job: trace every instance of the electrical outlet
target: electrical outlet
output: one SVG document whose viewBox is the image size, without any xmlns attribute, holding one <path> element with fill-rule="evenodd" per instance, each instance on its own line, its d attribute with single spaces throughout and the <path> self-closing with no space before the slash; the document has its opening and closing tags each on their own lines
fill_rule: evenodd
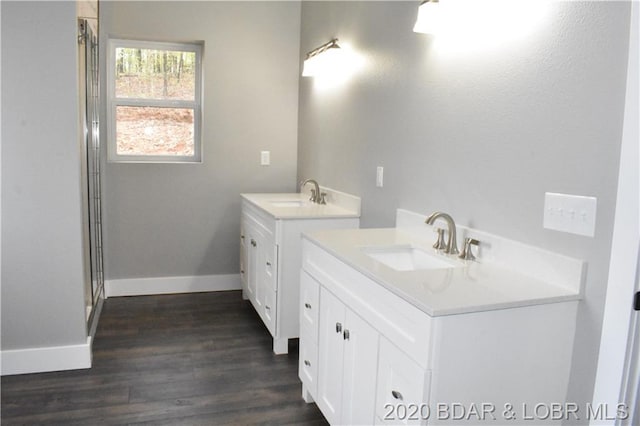
<svg viewBox="0 0 640 426">
<path fill-rule="evenodd" d="M 376 170 L 376 187 L 383 187 L 383 175 L 384 169 L 382 166 L 378 166 Z"/>
<path fill-rule="evenodd" d="M 593 197 L 571 195 L 555 193 L 545 193 L 544 214 L 543 224 L 544 228 L 586 236 L 593 237 L 595 233 L 595 227 L 597 204 L 597 198 Z"/>
<path fill-rule="evenodd" d="M 261 151 L 261 164 L 262 166 L 266 166 L 270 165 L 270 151 Z"/>
</svg>

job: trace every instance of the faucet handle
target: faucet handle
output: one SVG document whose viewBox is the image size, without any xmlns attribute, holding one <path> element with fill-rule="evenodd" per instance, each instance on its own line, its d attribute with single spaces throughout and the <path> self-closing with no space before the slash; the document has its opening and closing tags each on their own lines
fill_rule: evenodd
<svg viewBox="0 0 640 426">
<path fill-rule="evenodd" d="M 327 193 L 325 192 L 321 192 L 317 202 L 318 202 L 318 204 L 326 205 L 326 197 Z"/>
<path fill-rule="evenodd" d="M 433 248 L 437 249 L 438 250 L 443 250 L 447 248 L 447 244 L 445 243 L 444 236 L 444 229 L 440 228 L 436 228 L 437 235 L 437 239 L 435 243 L 433 244 Z"/>
<path fill-rule="evenodd" d="M 459 256 L 459 258 L 463 259 L 464 260 L 476 260 L 476 259 L 472 252 L 471 246 L 473 245 L 478 246 L 480 242 L 474 238 L 468 237 L 466 238 L 465 239 L 463 249 Z"/>
<path fill-rule="evenodd" d="M 314 202 L 316 202 L 317 199 L 317 195 L 315 189 L 311 189 L 310 191 L 311 195 L 309 199 L 309 201 Z"/>
</svg>

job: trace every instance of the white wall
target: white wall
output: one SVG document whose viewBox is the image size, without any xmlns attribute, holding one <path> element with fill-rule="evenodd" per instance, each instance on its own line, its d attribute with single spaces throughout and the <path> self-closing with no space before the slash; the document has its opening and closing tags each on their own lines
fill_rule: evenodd
<svg viewBox="0 0 640 426">
<path fill-rule="evenodd" d="M 2 59 L 2 278 L 1 300 L 3 363 L 5 351 L 32 348 L 84 345 L 87 340 L 83 297 L 83 266 L 80 176 L 80 159 L 78 141 L 78 107 L 76 13 L 75 2 L 3 2 L 1 27 Z"/>
<path fill-rule="evenodd" d="M 439 39 L 412 32 L 418 2 L 302 2 L 301 55 L 334 37 L 353 47 L 365 60 L 362 70 L 340 86 L 321 88 L 310 79 L 303 78 L 300 85 L 298 178 L 316 177 L 321 184 L 359 195 L 363 199 L 361 224 L 365 227 L 393 226 L 395 208 L 403 208 L 428 214 L 439 209 L 448 212 L 461 224 L 586 260 L 588 264 L 585 298 L 580 304 L 568 401 L 584 404 L 592 398 L 612 234 L 624 106 L 629 30 L 630 2 L 551 2 L 545 16 L 523 38 L 511 39 L 508 32 L 500 33 L 500 46 L 484 44 L 468 49 L 482 35 L 479 31 L 469 34 L 462 51 L 444 47 Z M 597 224 L 594 238 L 566 234 L 541 228 L 545 191 L 594 196 L 598 198 Z M 384 188 L 375 188 L 375 166 L 384 166 Z"/>
<path fill-rule="evenodd" d="M 106 164 L 104 180 L 104 219 L 106 275 L 109 280 L 151 277 L 221 275 L 238 273 L 240 192 L 295 191 L 297 159 L 297 121 L 300 9 L 299 2 L 101 2 L 101 40 L 104 47 L 108 36 L 171 41 L 204 40 L 203 164 Z M 260 150 L 271 150 L 272 166 L 260 167 Z"/>
</svg>

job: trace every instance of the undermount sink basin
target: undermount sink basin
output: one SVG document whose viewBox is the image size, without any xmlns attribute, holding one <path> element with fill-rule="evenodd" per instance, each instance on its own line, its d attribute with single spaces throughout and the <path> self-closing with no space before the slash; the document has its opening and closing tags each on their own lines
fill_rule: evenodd
<svg viewBox="0 0 640 426">
<path fill-rule="evenodd" d="M 276 207 L 301 207 L 305 204 L 303 201 L 297 200 L 289 200 L 285 201 L 271 201 L 270 204 Z"/>
<path fill-rule="evenodd" d="M 455 262 L 427 252 L 419 248 L 407 245 L 400 246 L 376 247 L 363 247 L 362 250 L 365 254 L 377 261 L 397 271 L 405 271 L 434 269 L 446 269 L 458 266 Z"/>
</svg>

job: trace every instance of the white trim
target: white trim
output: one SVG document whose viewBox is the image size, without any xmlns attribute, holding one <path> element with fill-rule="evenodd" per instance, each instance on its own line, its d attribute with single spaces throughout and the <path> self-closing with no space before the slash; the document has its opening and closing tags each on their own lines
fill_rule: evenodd
<svg viewBox="0 0 640 426">
<path fill-rule="evenodd" d="M 241 289 L 241 282 L 239 274 L 227 274 L 225 275 L 189 276 L 175 277 L 161 277 L 108 280 L 105 281 L 105 297 L 148 295 L 215 291 L 236 290 Z"/>
<path fill-rule="evenodd" d="M 10 375 L 45 372 L 91 368 L 91 348 L 92 338 L 88 337 L 86 343 L 75 345 L 34 348 L 11 350 L 5 350 L 0 352 L 0 372 L 1 376 Z"/>
<path fill-rule="evenodd" d="M 626 422 L 610 419 L 603 420 L 593 419 L 591 425 L 603 425 L 634 424 L 640 416 L 640 407 L 634 407 L 635 392 L 626 388 L 638 378 L 631 376 L 639 361 L 632 358 L 634 346 L 638 344 L 634 335 L 638 319 L 638 313 L 634 312 L 632 306 L 632 298 L 639 285 L 637 274 L 639 267 L 640 223 L 640 175 L 638 166 L 640 159 L 640 130 L 638 121 L 640 84 L 638 74 L 640 66 L 640 58 L 638 53 L 640 26 L 640 5 L 634 1 L 631 6 L 631 28 L 629 38 L 629 56 L 624 118 L 620 156 L 618 184 L 612 242 L 597 370 L 592 401 L 594 406 L 600 405 L 615 409 L 616 403 L 626 403 L 630 417 Z"/>
</svg>

